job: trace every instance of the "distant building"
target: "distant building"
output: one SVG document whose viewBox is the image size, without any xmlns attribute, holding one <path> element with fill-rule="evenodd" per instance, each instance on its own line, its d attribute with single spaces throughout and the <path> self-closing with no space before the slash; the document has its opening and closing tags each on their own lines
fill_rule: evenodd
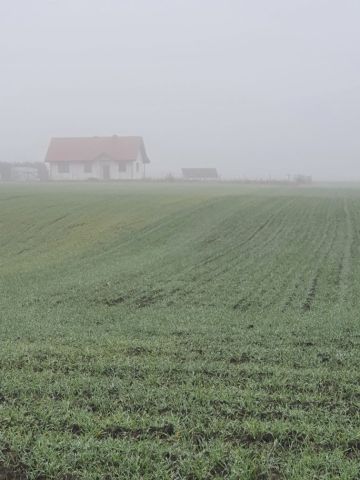
<svg viewBox="0 0 360 480">
<path fill-rule="evenodd" d="M 44 163 L 38 162 L 30 163 L 32 162 L 14 163 L 0 162 L 0 180 L 5 182 L 8 181 L 18 182 L 39 181 L 44 181 L 48 180 L 48 172 L 46 167 Z"/>
<path fill-rule="evenodd" d="M 106 180 L 141 179 L 145 177 L 145 165 L 150 162 L 146 152 L 142 137 L 124 137 L 115 135 L 111 137 L 65 138 L 53 138 L 50 143 L 45 160 L 49 167 L 50 178 L 57 181 L 78 180 Z"/>
<path fill-rule="evenodd" d="M 312 182 L 312 177 L 308 175 L 303 175 L 299 174 L 294 176 L 294 182 L 297 184 L 311 184 Z"/>
<path fill-rule="evenodd" d="M 184 179 L 191 180 L 211 180 L 218 179 L 219 177 L 218 173 L 216 168 L 182 168 L 182 174 Z"/>
</svg>

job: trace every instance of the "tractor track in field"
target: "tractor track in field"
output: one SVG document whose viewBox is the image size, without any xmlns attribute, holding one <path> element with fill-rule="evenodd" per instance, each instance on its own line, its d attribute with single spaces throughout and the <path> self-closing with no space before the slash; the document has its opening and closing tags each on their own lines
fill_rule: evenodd
<svg viewBox="0 0 360 480">
<path fill-rule="evenodd" d="M 280 311 L 284 312 L 290 308 L 291 308 L 296 297 L 296 294 L 305 282 L 305 278 L 310 264 L 316 263 L 317 265 L 315 274 L 311 279 L 305 295 L 305 299 L 302 303 L 300 309 L 307 312 L 311 307 L 315 298 L 318 285 L 319 267 L 328 254 L 335 240 L 337 228 L 335 225 L 332 231 L 332 224 L 330 221 L 329 211 L 325 225 L 325 229 L 316 245 L 312 251 L 310 262 L 309 261 L 304 264 L 302 264 L 300 269 L 298 264 L 294 265 L 292 272 L 293 272 L 297 269 L 294 281 L 285 301 L 284 301 Z M 329 248 L 322 255 L 321 252 L 329 237 L 331 231 L 331 239 Z M 304 241 L 304 247 L 306 244 L 305 252 L 309 250 L 308 244 Z M 309 237 L 309 232 L 305 232 L 305 239 Z"/>
<path fill-rule="evenodd" d="M 264 229 L 272 223 L 274 216 L 272 216 L 269 218 L 258 227 L 255 230 L 250 236 L 243 241 L 239 243 L 237 243 L 232 247 L 226 249 L 221 253 L 211 256 L 206 260 L 195 266 L 192 268 L 197 268 L 200 266 L 202 267 L 215 262 L 227 255 L 229 251 L 236 250 L 249 243 L 253 239 Z"/>
<path fill-rule="evenodd" d="M 318 284 L 319 276 L 319 270 L 312 279 L 310 283 L 310 286 L 307 293 L 306 298 L 304 302 L 301 307 L 301 310 L 304 312 L 310 311 L 311 309 L 316 296 L 316 292 Z"/>
<path fill-rule="evenodd" d="M 284 217 L 278 229 L 261 245 L 257 244 L 253 250 L 253 255 L 248 255 L 249 261 L 242 264 L 237 273 L 245 275 L 249 267 L 254 261 L 259 262 L 260 259 L 276 258 L 275 262 L 269 261 L 262 263 L 258 269 L 254 273 L 253 277 L 257 280 L 253 281 L 255 288 L 250 290 L 249 294 L 244 297 L 233 306 L 234 309 L 240 309 L 243 311 L 249 308 L 251 302 L 255 300 L 263 307 L 263 298 L 268 295 L 269 290 L 268 286 L 272 284 L 271 279 L 277 271 L 283 267 L 282 262 L 277 260 L 277 256 L 282 254 L 284 246 L 289 240 L 294 230 L 289 227 L 288 221 L 291 217 L 293 211 L 289 210 L 287 217 Z M 261 252 L 257 250 L 261 247 Z M 272 306 L 275 304 L 271 301 Z M 282 240 L 278 241 L 280 237 Z"/>
<path fill-rule="evenodd" d="M 284 248 L 293 240 L 299 241 L 298 233 L 293 227 L 290 221 L 295 213 L 290 208 L 282 219 L 278 228 L 261 245 L 257 244 L 249 250 L 252 254 L 245 257 L 245 262 L 239 262 L 240 267 L 237 272 L 237 276 L 242 272 L 245 276 L 249 267 L 254 261 L 259 262 L 260 257 L 265 259 L 270 256 L 274 261 L 269 261 L 260 265 L 258 269 L 253 272 L 253 279 L 252 283 L 245 291 L 245 296 L 233 304 L 233 309 L 237 310 L 246 311 L 255 303 L 261 308 L 271 308 L 278 304 L 279 292 L 283 291 L 283 285 L 288 285 L 288 278 L 292 276 L 294 269 L 298 267 L 296 263 L 290 270 L 284 272 L 284 265 L 280 258 Z M 275 287 L 276 291 L 269 297 L 269 293 L 274 287 L 272 279 L 280 272 L 281 282 Z M 215 273 L 220 274 L 227 273 L 225 268 Z M 306 238 L 309 234 L 300 232 L 302 237 Z M 264 304 L 264 298 L 270 297 L 268 301 Z M 307 212 L 303 211 L 302 217 L 306 216 Z M 263 249 L 264 245 L 272 248 Z M 234 276 L 234 272 L 231 268 L 231 275 Z M 282 237 L 282 242 L 278 241 L 279 237 Z M 301 245 L 306 245 L 306 242 L 301 242 Z M 261 252 L 257 251 L 261 246 Z M 238 286 L 234 284 L 234 289 Z M 241 252 L 243 256 L 245 252 Z"/>
<path fill-rule="evenodd" d="M 195 289 L 199 293 L 199 282 L 202 286 L 204 295 L 208 287 L 216 277 L 218 284 L 220 278 L 226 283 L 226 277 L 245 273 L 254 260 L 259 261 L 259 257 L 265 258 L 269 255 L 274 255 L 273 247 L 280 255 L 283 247 L 279 246 L 278 238 L 283 237 L 283 245 L 296 239 L 306 252 L 308 245 L 306 240 L 309 236 L 309 232 L 301 232 L 300 237 L 290 224 L 293 213 L 288 204 L 286 214 L 281 219 L 277 228 L 270 233 L 263 243 L 250 246 L 236 255 L 232 254 L 241 244 L 233 242 L 233 246 L 227 250 L 226 262 L 221 262 L 230 266 L 225 267 L 217 265 L 212 269 L 207 266 L 206 270 L 197 274 L 193 280 L 197 285 Z M 279 294 L 285 286 L 289 284 L 289 280 L 299 268 L 298 262 L 294 263 L 288 271 L 280 272 L 285 269 L 280 260 L 273 263 L 269 262 L 264 264 L 252 274 L 256 276 L 259 271 L 260 277 L 253 283 L 255 287 L 248 286 L 246 295 L 232 305 L 234 310 L 246 311 L 256 303 L 262 308 L 271 308 L 278 303 Z M 327 222 L 325 231 L 319 239 L 318 245 L 313 251 L 313 259 L 315 260 L 327 239 L 331 228 L 331 223 Z M 311 304 L 315 295 L 318 278 L 312 280 L 308 290 L 308 298 L 303 302 L 306 308 Z M 264 298 L 268 297 L 269 290 L 274 289 L 270 279 L 280 273 L 281 281 L 267 302 L 264 303 Z M 180 298 L 184 298 L 194 294 L 194 288 L 181 290 Z M 272 224 L 277 213 L 251 235 L 252 238 L 267 225 Z M 292 302 L 292 294 L 281 310 L 285 311 Z M 302 218 L 307 216 L 308 212 L 304 210 Z M 301 271 L 306 272 L 307 264 Z M 333 233 L 333 240 L 336 233 L 336 227 Z M 261 252 L 255 252 L 261 246 Z M 297 289 L 298 281 L 293 288 Z M 263 249 L 264 245 L 271 248 Z M 241 242 L 242 245 L 250 242 Z"/>
<path fill-rule="evenodd" d="M 286 270 L 283 262 L 279 261 L 269 264 L 265 275 L 259 281 L 259 286 L 273 284 L 272 279 L 276 278 L 280 279 L 275 285 L 274 291 L 265 304 L 264 302 L 263 308 L 267 309 L 273 307 L 279 303 L 279 297 L 281 294 L 288 286 L 294 276 L 299 270 L 300 266 L 299 264 L 301 255 L 298 255 L 299 261 L 294 261 L 294 254 L 292 255 L 293 261 L 288 264 L 286 262 Z M 286 237 L 288 244 L 294 241 L 298 243 L 300 247 L 298 250 L 304 253 L 307 251 L 307 242 L 308 232 L 300 232 L 299 236 L 295 230 L 289 227 L 288 230 L 289 235 Z M 305 212 L 299 220 L 299 224 L 301 224 L 301 219 L 309 213 Z"/>
<path fill-rule="evenodd" d="M 208 284 L 223 274 L 229 267 L 224 268 L 220 266 L 222 273 L 218 272 L 219 265 L 217 264 L 212 268 L 206 265 L 205 270 L 203 262 L 200 269 L 198 264 L 187 267 L 175 276 L 176 281 L 180 286 L 173 291 L 169 292 L 168 299 L 170 304 L 174 301 L 183 300 L 195 293 L 199 294 L 203 290 L 203 294 L 206 296 Z M 270 230 L 269 236 L 264 242 L 266 245 L 276 241 L 276 238 L 286 226 L 286 217 L 281 219 L 279 227 L 275 231 Z M 263 230 L 266 226 L 274 221 L 284 207 L 282 207 L 269 219 L 265 222 L 251 234 L 251 238 L 255 237 L 259 231 Z M 227 247 L 225 251 L 221 252 L 221 257 L 226 254 L 226 264 L 232 263 L 235 266 L 238 262 L 238 255 L 232 255 L 229 259 L 229 248 Z M 241 230 L 240 219 L 242 218 L 238 216 L 238 212 L 234 212 L 236 213 L 226 220 L 229 225 L 239 225 Z M 235 240 L 232 243 L 230 253 L 236 251 L 239 247 L 239 243 L 236 242 L 237 234 L 237 229 L 232 228 L 232 236 Z M 188 277 L 190 272 L 195 269 L 194 276 L 190 289 Z M 235 215 L 238 220 L 237 224 L 232 220 Z M 249 243 L 249 237 L 240 244 Z M 293 202 L 287 202 L 287 207 Z M 175 274 L 171 273 L 172 277 L 173 280 Z M 204 303 L 208 306 L 208 300 Z M 167 290 L 166 285 L 162 286 Z M 253 248 L 249 246 L 249 251 Z M 186 286 L 184 289 L 181 285 Z M 223 228 L 220 229 L 223 233 Z M 242 256 L 245 253 L 241 252 Z"/>
<path fill-rule="evenodd" d="M 211 281 L 214 276 L 220 276 L 230 271 L 236 270 L 235 266 L 240 266 L 240 256 L 242 261 L 241 264 L 244 265 L 243 261 L 247 260 L 246 265 L 252 261 L 252 257 L 249 253 L 244 259 L 245 254 L 250 252 L 255 248 L 250 246 L 237 254 L 236 255 L 235 251 L 240 245 L 234 242 L 233 246 L 229 249 L 231 253 L 235 253 L 234 255 L 229 255 L 228 251 L 227 263 L 229 263 L 234 267 L 230 269 L 227 267 L 223 268 L 222 264 L 213 266 L 215 268 L 208 268 L 199 275 L 208 277 L 205 282 Z M 266 247 L 274 243 L 279 236 L 281 232 L 286 229 L 285 221 L 282 221 L 278 229 L 271 234 L 269 236 L 262 245 L 262 252 L 256 255 L 257 260 L 261 256 L 266 256 L 267 252 L 265 251 L 263 247 Z"/>
<path fill-rule="evenodd" d="M 344 199 L 343 206 L 345 217 L 346 228 L 345 233 L 346 242 L 343 250 L 338 272 L 338 276 L 336 282 L 338 286 L 339 290 L 339 300 L 341 304 L 345 301 L 347 290 L 349 286 L 349 279 L 351 268 L 351 260 L 353 247 L 354 237 L 354 233 L 351 216 L 348 205 L 347 199 Z"/>
<path fill-rule="evenodd" d="M 327 234 L 324 235 L 323 240 L 320 245 L 316 250 L 314 256 L 318 255 L 319 259 L 316 265 L 314 273 L 311 278 L 305 299 L 301 306 L 301 312 L 308 312 L 312 309 L 315 299 L 317 295 L 317 291 L 320 277 L 323 265 L 330 254 L 332 250 L 335 243 L 337 232 L 339 227 L 338 224 L 334 223 L 334 228 L 330 240 L 326 249 L 322 252 L 322 246 L 326 244 Z"/>
<path fill-rule="evenodd" d="M 258 298 L 254 298 L 254 296 L 251 292 L 247 298 L 243 298 L 241 304 L 250 305 L 255 299 L 262 309 L 270 309 L 279 304 L 279 297 L 288 284 L 290 279 L 294 276 L 294 272 L 299 270 L 299 262 L 291 262 L 291 268 L 284 271 L 284 265 L 280 259 L 266 264 L 266 272 L 257 280 L 256 285 L 257 285 L 256 292 L 258 292 Z M 303 232 L 299 237 L 294 229 L 289 229 L 289 235 L 287 238 L 287 243 L 291 243 L 293 238 L 301 247 L 301 251 L 307 252 L 308 247 L 306 240 L 308 237 L 308 232 Z M 292 296 L 290 296 L 288 301 L 284 305 L 281 310 L 284 312 L 291 302 Z M 280 278 L 280 281 L 274 284 L 272 278 Z M 305 211 L 303 216 L 308 215 Z M 268 301 L 263 301 L 265 297 Z M 302 224 L 300 220 L 298 224 Z"/>
<path fill-rule="evenodd" d="M 226 258 L 226 262 L 217 263 L 211 267 L 208 263 L 201 263 L 190 267 L 190 271 L 196 269 L 196 273 L 193 280 L 196 284 L 196 291 L 199 292 L 199 286 L 206 290 L 209 284 L 216 278 L 218 283 L 220 278 L 222 278 L 228 274 L 234 275 L 239 269 L 244 270 L 243 261 L 247 264 L 252 262 L 252 258 L 251 254 L 245 256 L 246 252 L 251 252 L 254 248 L 250 243 L 249 237 L 244 241 L 239 243 L 234 240 L 231 245 L 222 251 L 215 259 Z M 261 256 L 266 256 L 263 246 L 267 246 L 275 243 L 279 235 L 286 229 L 286 225 L 290 212 L 287 212 L 287 215 L 281 218 L 277 229 L 270 231 L 269 235 L 261 245 L 262 249 Z M 253 238 L 268 225 L 272 224 L 279 212 L 275 214 L 252 233 L 251 238 Z M 194 292 L 193 288 L 182 291 L 181 298 L 186 297 Z M 190 272 L 186 268 L 186 271 L 180 274 L 182 278 L 177 279 L 186 283 L 186 276 Z M 240 247 L 246 244 L 248 247 L 237 254 L 236 250 Z M 237 230 L 232 229 L 232 238 L 236 239 L 236 234 Z M 288 208 L 292 202 L 287 203 Z M 256 248 L 260 245 L 257 243 Z"/>
<path fill-rule="evenodd" d="M 171 293 L 170 297 L 175 296 L 182 299 L 192 295 L 194 291 L 199 292 L 199 287 L 205 289 L 209 283 L 223 274 L 228 270 L 228 267 L 223 267 L 223 263 L 235 265 L 238 263 L 238 255 L 232 255 L 229 259 L 229 252 L 235 252 L 239 247 L 239 243 L 236 242 L 237 230 L 233 229 L 234 222 L 227 218 L 227 223 L 233 227 L 228 231 L 234 239 L 230 248 L 222 249 L 221 254 L 217 256 L 217 259 L 226 255 L 226 262 L 222 262 L 221 265 L 217 264 L 212 268 L 207 264 L 203 262 L 188 266 L 176 275 L 176 281 L 184 285 L 188 285 L 189 281 L 188 278 L 192 271 L 193 273 L 193 282 L 197 285 L 185 288 L 177 288 L 175 294 Z M 264 242 L 267 244 L 271 242 L 284 227 L 284 225 L 280 225 L 278 229 L 273 233 L 271 232 L 270 237 Z M 261 230 L 266 227 L 262 223 L 261 228 L 257 228 L 251 235 L 253 237 Z M 269 224 L 281 209 L 279 209 L 272 217 L 272 218 L 263 223 Z M 240 244 L 244 244 L 249 242 L 249 237 Z M 240 220 L 238 216 L 238 211 L 231 217 L 235 216 Z M 240 225 L 240 221 L 235 224 Z M 222 227 L 221 232 L 225 231 Z M 284 219 L 281 224 L 285 223 Z M 174 278 L 173 273 L 171 278 Z M 240 253 L 243 255 L 244 251 Z M 220 228 L 218 224 L 217 228 Z M 220 272 L 218 271 L 220 267 Z"/>
<path fill-rule="evenodd" d="M 234 240 L 231 244 L 225 247 L 219 252 L 215 255 L 211 255 L 206 259 L 198 263 L 191 268 L 196 269 L 206 266 L 219 260 L 224 257 L 228 257 L 231 252 L 237 252 L 241 255 L 245 254 L 244 250 L 238 252 L 240 248 L 247 245 L 268 227 L 271 226 L 274 221 L 278 216 L 280 212 L 287 208 L 291 202 L 288 202 L 286 205 L 279 208 L 257 227 L 255 229 L 248 237 L 238 243 L 235 239 L 236 235 L 235 231 L 231 234 Z"/>
<path fill-rule="evenodd" d="M 294 271 L 299 269 L 298 263 L 291 264 L 291 269 L 284 271 L 284 266 L 281 260 L 281 255 L 283 248 L 286 248 L 286 244 L 295 240 L 303 246 L 302 250 L 306 250 L 308 247 L 306 240 L 308 236 L 308 232 L 297 232 L 292 226 L 290 221 L 295 212 L 288 208 L 288 210 L 281 220 L 277 229 L 273 231 L 265 241 L 261 244 L 257 243 L 241 252 L 241 257 L 232 255 L 226 258 L 226 264 L 236 265 L 236 267 L 216 267 L 203 273 L 207 278 L 202 280 L 203 285 L 209 283 L 215 278 L 221 278 L 226 283 L 227 277 L 232 277 L 237 276 L 241 273 L 245 275 L 250 265 L 254 263 L 255 259 L 258 263 L 260 257 L 265 259 L 269 256 L 280 255 L 279 260 L 265 263 L 260 268 L 253 272 L 253 277 L 260 277 L 246 288 L 244 297 L 234 303 L 232 308 L 236 310 L 246 311 L 256 304 L 261 308 L 271 308 L 278 303 L 279 294 L 283 291 L 284 286 L 288 285 L 290 279 L 293 275 Z M 281 281 L 275 288 L 272 281 L 273 276 L 281 277 Z M 305 218 L 309 213 L 304 210 L 301 218 Z M 326 239 L 330 225 L 323 238 Z M 277 290 L 272 293 L 269 298 L 269 293 L 273 290 Z M 282 236 L 282 242 L 277 241 Z M 264 303 L 264 298 L 270 299 Z M 265 245 L 272 248 L 263 248 Z M 234 288 L 239 288 L 234 283 Z M 299 220 L 300 225 L 303 220 Z M 261 251 L 257 251 L 261 246 Z M 320 244 L 318 248 L 322 248 Z"/>
</svg>

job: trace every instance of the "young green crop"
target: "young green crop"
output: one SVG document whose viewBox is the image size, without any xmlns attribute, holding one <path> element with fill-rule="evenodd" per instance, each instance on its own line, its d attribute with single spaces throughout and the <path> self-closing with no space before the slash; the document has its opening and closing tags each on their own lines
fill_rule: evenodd
<svg viewBox="0 0 360 480">
<path fill-rule="evenodd" d="M 312 479 L 356 479 L 360 477 L 360 445 L 359 302 L 360 190 L 341 188 L 259 188 L 230 185 L 137 184 L 2 185 L 0 191 L 0 265 L 1 307 L 0 330 L 0 479 L 92 479 Z"/>
</svg>

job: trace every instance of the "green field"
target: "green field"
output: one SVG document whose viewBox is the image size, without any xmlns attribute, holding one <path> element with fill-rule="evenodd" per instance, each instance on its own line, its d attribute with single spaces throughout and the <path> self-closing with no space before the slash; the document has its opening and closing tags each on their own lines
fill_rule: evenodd
<svg viewBox="0 0 360 480">
<path fill-rule="evenodd" d="M 287 479 L 360 479 L 360 188 L 327 187 L 301 188 L 247 187 L 238 185 L 150 184 L 0 185 L 0 480 L 210 479 L 270 480 Z"/>
</svg>

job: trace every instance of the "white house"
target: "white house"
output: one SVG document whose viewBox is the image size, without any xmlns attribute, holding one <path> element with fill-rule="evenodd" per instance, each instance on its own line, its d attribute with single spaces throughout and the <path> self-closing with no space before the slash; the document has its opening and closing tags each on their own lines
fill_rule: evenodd
<svg viewBox="0 0 360 480">
<path fill-rule="evenodd" d="M 45 160 L 49 168 L 49 175 L 52 180 L 63 181 L 74 180 L 74 181 L 95 179 L 102 180 L 141 179 L 145 177 L 145 165 L 150 162 L 146 152 L 142 137 L 125 137 L 115 135 L 111 137 L 65 138 L 53 138 L 50 143 Z"/>
</svg>

